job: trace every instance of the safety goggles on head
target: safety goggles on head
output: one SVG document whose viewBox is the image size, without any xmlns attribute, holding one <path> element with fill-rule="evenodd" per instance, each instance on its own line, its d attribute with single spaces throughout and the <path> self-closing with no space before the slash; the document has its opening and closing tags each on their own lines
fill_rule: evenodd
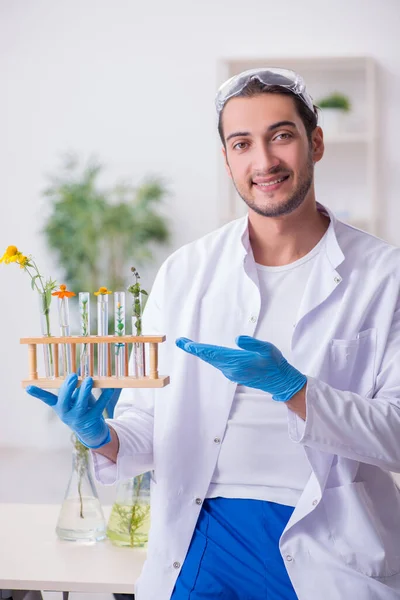
<svg viewBox="0 0 400 600">
<path fill-rule="evenodd" d="M 218 116 L 229 99 L 240 94 L 250 81 L 255 79 L 267 86 L 278 86 L 288 89 L 300 98 L 313 113 L 314 111 L 312 97 L 307 93 L 304 81 L 301 76 L 290 70 L 278 68 L 270 68 L 268 67 L 248 70 L 232 77 L 221 85 L 217 93 L 215 101 Z"/>
</svg>

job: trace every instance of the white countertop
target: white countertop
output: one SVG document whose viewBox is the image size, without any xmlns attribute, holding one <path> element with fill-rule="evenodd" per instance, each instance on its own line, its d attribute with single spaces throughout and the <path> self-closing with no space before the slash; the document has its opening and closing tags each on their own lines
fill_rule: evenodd
<svg viewBox="0 0 400 600">
<path fill-rule="evenodd" d="M 0 447 L 0 589 L 23 589 L 65 591 L 77 592 L 92 592 L 92 598 L 105 597 L 109 592 L 112 600 L 112 593 L 132 593 L 145 558 L 145 549 L 116 548 L 107 539 L 92 546 L 58 540 L 54 529 L 72 470 L 72 445 L 63 450 Z M 106 519 L 115 500 L 116 486 L 96 485 Z"/>
<path fill-rule="evenodd" d="M 107 540 L 93 544 L 85 544 L 58 540 L 55 527 L 60 509 L 59 505 L 2 503 L 0 507 L 0 589 L 18 589 L 92 592 L 133 593 L 135 583 L 139 576 L 146 554 L 144 549 L 119 548 L 114 546 Z M 111 508 L 104 507 L 104 512 L 107 519 Z"/>
</svg>

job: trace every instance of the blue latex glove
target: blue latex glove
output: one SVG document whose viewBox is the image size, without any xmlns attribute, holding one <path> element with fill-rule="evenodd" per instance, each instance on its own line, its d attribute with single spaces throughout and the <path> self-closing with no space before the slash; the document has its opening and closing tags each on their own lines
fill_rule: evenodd
<svg viewBox="0 0 400 600">
<path fill-rule="evenodd" d="M 118 388 L 113 390 L 113 393 L 107 405 L 105 411 L 106 415 L 106 418 L 114 418 L 114 414 L 115 408 L 120 396 L 122 389 Z"/>
<path fill-rule="evenodd" d="M 85 378 L 80 387 L 77 389 L 78 376 L 72 373 L 65 380 L 59 391 L 58 396 L 35 386 L 27 386 L 26 391 L 31 395 L 40 399 L 46 404 L 52 407 L 61 420 L 76 434 L 78 438 L 85 446 L 95 449 L 102 446 L 111 440 L 110 432 L 102 414 L 107 405 L 114 397 L 115 389 L 104 389 L 97 402 L 92 394 L 93 381 L 91 377 Z"/>
<path fill-rule="evenodd" d="M 105 412 L 105 417 L 108 418 L 114 418 L 114 415 L 115 407 L 119 399 L 122 389 L 120 388 L 116 388 L 118 389 L 113 389 L 113 393 L 106 407 Z M 81 369 L 79 365 L 77 373 L 79 377 L 81 373 Z"/>
<path fill-rule="evenodd" d="M 187 338 L 178 338 L 175 345 L 189 353 L 200 358 L 220 370 L 228 379 L 241 385 L 262 390 L 271 394 L 273 399 L 277 401 L 287 401 L 295 394 L 303 388 L 307 381 L 306 377 L 286 361 L 279 349 L 270 343 L 257 340 L 249 336 L 240 336 L 235 340 L 240 350 L 219 346 L 197 343 Z"/>
</svg>

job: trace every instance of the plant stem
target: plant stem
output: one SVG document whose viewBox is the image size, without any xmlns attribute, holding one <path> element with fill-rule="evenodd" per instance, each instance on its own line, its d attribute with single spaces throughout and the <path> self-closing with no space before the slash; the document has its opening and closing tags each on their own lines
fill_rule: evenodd
<svg viewBox="0 0 400 600">
<path fill-rule="evenodd" d="M 133 487 L 133 499 L 132 497 L 133 503 L 132 512 L 129 529 L 130 534 L 131 546 L 134 546 L 134 537 L 137 526 L 133 527 L 136 521 L 136 509 L 138 505 L 138 501 L 135 502 L 135 496 L 138 500 L 140 494 L 141 484 L 142 486 L 143 475 L 139 475 L 136 479 L 138 481 L 138 485 L 136 489 L 134 484 Z"/>
<path fill-rule="evenodd" d="M 80 505 L 80 518 L 84 518 L 83 509 L 82 484 L 84 474 L 87 467 L 87 459 L 88 449 L 75 438 L 74 445 L 76 453 L 76 469 L 78 476 L 78 490 Z"/>
<path fill-rule="evenodd" d="M 80 502 L 80 517 L 83 518 L 84 518 L 83 511 L 83 501 L 81 489 L 82 483 L 82 475 L 80 471 L 79 473 L 78 490 Z"/>
<path fill-rule="evenodd" d="M 46 321 L 46 332 L 48 337 L 52 336 L 51 335 L 50 328 L 50 308 L 48 305 L 46 295 L 46 289 L 39 271 L 38 267 L 36 263 L 33 259 L 30 259 L 33 268 L 36 272 L 35 276 L 32 275 L 28 267 L 23 268 L 28 274 L 32 281 L 36 277 L 34 281 L 34 286 L 39 294 L 43 296 L 43 313 L 45 317 Z M 50 365 L 53 366 L 53 352 L 52 347 L 50 344 L 48 349 Z M 42 289 L 40 290 L 37 283 L 38 279 Z"/>
</svg>

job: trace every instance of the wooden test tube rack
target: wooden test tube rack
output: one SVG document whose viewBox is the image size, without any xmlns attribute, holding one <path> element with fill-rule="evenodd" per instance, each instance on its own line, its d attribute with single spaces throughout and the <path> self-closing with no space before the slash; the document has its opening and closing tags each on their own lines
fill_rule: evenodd
<svg viewBox="0 0 400 600">
<path fill-rule="evenodd" d="M 110 335 L 106 336 L 33 337 L 20 339 L 20 343 L 28 346 L 28 354 L 29 378 L 22 381 L 22 386 L 34 385 L 47 389 L 55 389 L 61 387 L 67 375 L 60 376 L 58 360 L 61 345 L 71 345 L 71 350 L 73 372 L 78 372 L 77 357 L 77 344 L 89 344 L 91 348 L 89 373 L 93 380 L 95 388 L 161 388 L 169 384 L 169 377 L 158 375 L 158 345 L 166 340 L 166 336 L 115 336 Z M 129 345 L 134 343 L 149 344 L 149 363 L 148 374 L 144 377 L 137 377 L 128 375 L 129 355 Z M 37 345 L 51 344 L 53 349 L 54 371 L 54 378 L 39 377 L 37 367 Z M 108 372 L 107 377 L 100 377 L 94 373 L 94 349 L 99 344 L 107 344 L 108 362 Z M 123 344 L 125 348 L 125 375 L 117 377 L 111 371 L 112 344 Z M 83 378 L 79 377 L 79 386 Z"/>
</svg>

